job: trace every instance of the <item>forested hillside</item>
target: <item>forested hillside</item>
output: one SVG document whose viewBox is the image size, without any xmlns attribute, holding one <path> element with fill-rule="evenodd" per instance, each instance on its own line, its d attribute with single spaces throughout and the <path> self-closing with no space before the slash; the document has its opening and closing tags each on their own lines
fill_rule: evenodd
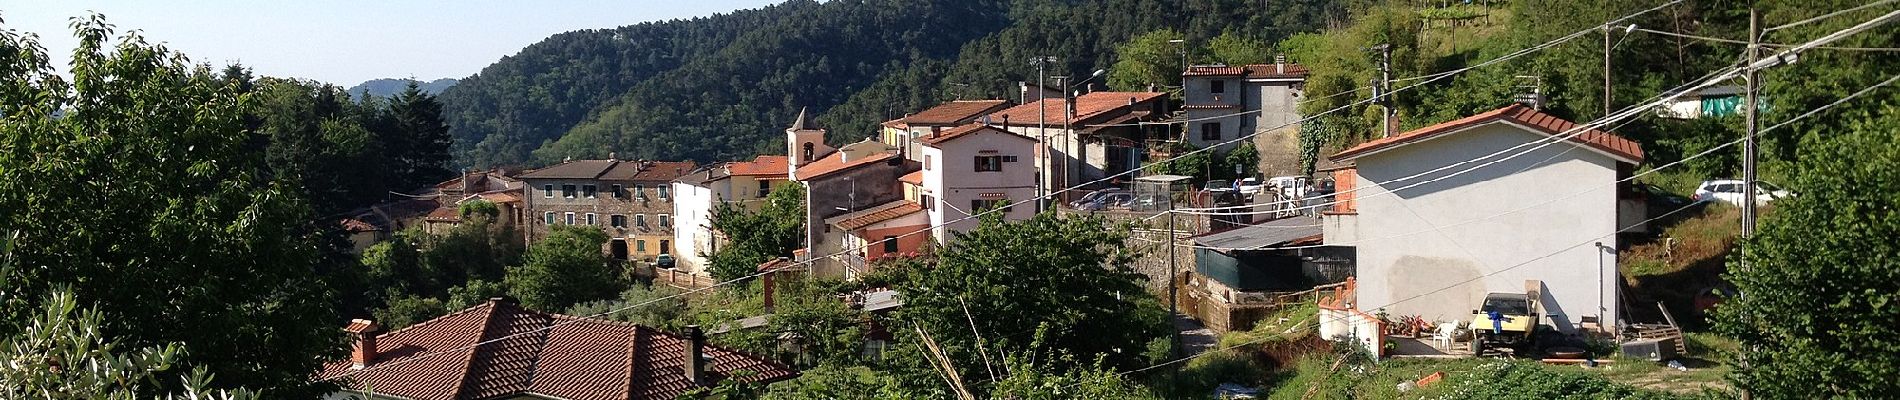
<svg viewBox="0 0 1900 400">
<path fill-rule="evenodd" d="M 1316 30 L 1346 17 L 1349 2 L 1299 1 L 1194 0 L 1178 3 L 1126 0 L 876 0 L 818 2 L 805 0 L 704 18 L 642 24 L 611 30 L 576 31 L 553 36 L 483 70 L 442 95 L 457 145 L 458 162 L 465 165 L 541 164 L 567 157 L 600 157 L 614 151 L 626 157 L 713 159 L 742 158 L 777 148 L 777 133 L 801 107 L 810 107 L 838 141 L 860 140 L 874 132 L 876 123 L 950 98 L 1005 97 L 1019 80 L 1033 80 L 1036 72 L 1029 59 L 1040 54 L 1060 57 L 1047 75 L 1082 75 L 1114 63 L 1114 48 L 1137 34 L 1164 28 L 1183 30 L 1189 40 L 1198 42 L 1229 31 L 1271 44 L 1293 33 Z"/>
<path fill-rule="evenodd" d="M 455 86 L 459 80 L 451 78 L 443 78 L 430 81 L 422 81 L 411 79 L 382 78 L 366 81 L 351 87 L 347 91 L 353 99 L 360 100 L 366 95 L 387 98 L 404 92 L 409 84 L 416 83 L 421 93 L 432 95 L 437 95 L 451 87 Z"/>
</svg>

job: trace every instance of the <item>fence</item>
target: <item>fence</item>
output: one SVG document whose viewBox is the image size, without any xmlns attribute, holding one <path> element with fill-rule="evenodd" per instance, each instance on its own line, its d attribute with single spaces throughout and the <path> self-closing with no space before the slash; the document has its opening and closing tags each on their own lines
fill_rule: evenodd
<svg viewBox="0 0 1900 400">
<path fill-rule="evenodd" d="M 1334 287 L 1330 293 L 1323 293 L 1317 300 L 1319 311 L 1318 316 L 1320 320 L 1319 332 L 1321 338 L 1328 340 L 1343 340 L 1362 347 L 1370 354 L 1383 355 L 1384 336 L 1382 322 L 1376 317 L 1362 312 L 1356 308 L 1354 301 L 1355 279 L 1349 278 L 1343 285 Z"/>
</svg>

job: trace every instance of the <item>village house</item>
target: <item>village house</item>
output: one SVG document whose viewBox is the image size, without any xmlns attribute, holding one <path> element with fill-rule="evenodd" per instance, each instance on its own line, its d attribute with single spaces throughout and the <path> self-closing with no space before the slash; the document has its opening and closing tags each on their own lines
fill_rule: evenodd
<svg viewBox="0 0 1900 400">
<path fill-rule="evenodd" d="M 1001 218 L 1008 221 L 1025 220 L 1034 216 L 1036 211 L 1032 205 L 1010 206 L 1014 203 L 1036 197 L 1036 170 L 1033 163 L 1037 142 L 1033 139 L 989 125 L 972 123 L 919 137 L 918 141 L 922 144 L 922 169 L 902 179 L 914 194 L 911 198 L 927 213 L 929 226 L 935 226 L 933 234 L 940 243 L 946 243 L 955 236 L 950 233 L 967 231 L 978 226 L 978 219 L 963 219 L 980 211 L 1001 207 Z"/>
<path fill-rule="evenodd" d="M 1370 314 L 1380 310 L 1395 316 L 1417 315 L 1429 321 L 1467 320 L 1488 293 L 1538 293 L 1536 300 L 1547 324 L 1571 333 L 1593 320 L 1610 329 L 1618 315 L 1617 230 L 1643 218 L 1642 201 L 1625 181 L 1644 157 L 1638 143 L 1593 128 L 1552 144 L 1548 140 L 1578 125 L 1516 104 L 1362 144 L 1331 155 L 1331 161 L 1353 165 L 1333 171 L 1339 202 L 1323 216 L 1324 243 L 1356 247 L 1356 308 Z M 1446 166 L 1483 157 L 1495 164 L 1473 169 Z M 1514 147 L 1542 140 L 1551 145 Z M 1517 156 L 1489 156 L 1498 152 Z"/>
<path fill-rule="evenodd" d="M 793 183 L 788 178 L 788 157 L 776 155 L 761 155 L 751 161 L 729 162 L 702 167 L 678 178 L 672 183 L 674 199 L 674 251 L 677 261 L 677 269 L 704 276 L 708 262 L 707 257 L 725 243 L 725 235 L 713 229 L 713 215 L 719 204 L 733 204 L 748 210 L 758 210 L 770 193 Z"/>
<path fill-rule="evenodd" d="M 900 178 L 918 169 L 919 163 L 904 159 L 896 147 L 870 139 L 835 149 L 824 144 L 825 130 L 811 126 L 802 110 L 793 125 L 786 130 L 788 154 L 797 154 L 787 166 L 791 178 L 806 186 L 806 241 L 801 260 L 810 260 L 813 275 L 850 278 L 868 269 L 867 258 L 875 254 L 915 252 L 921 241 L 914 239 L 903 241 L 894 249 L 882 245 L 863 248 L 869 242 L 884 239 L 885 235 L 910 227 L 915 231 L 927 225 L 915 203 L 906 202 Z"/>
<path fill-rule="evenodd" d="M 335 382 L 342 388 L 325 399 L 451 400 L 456 399 L 674 399 L 693 390 L 715 387 L 727 380 L 762 384 L 796 378 L 798 371 L 761 357 L 709 344 L 697 326 L 690 326 L 681 334 L 628 323 L 529 310 L 507 301 L 497 299 L 385 334 L 374 321 L 355 320 L 344 329 L 354 341 L 350 358 L 327 362 L 315 379 Z"/>
<path fill-rule="evenodd" d="M 525 221 L 524 202 L 520 195 L 525 184 L 521 181 L 512 177 L 508 171 L 499 168 L 483 171 L 468 171 L 457 177 L 437 184 L 433 187 L 439 206 L 424 218 L 424 229 L 431 233 L 442 234 L 462 222 L 460 205 L 472 201 L 485 201 L 495 205 L 498 211 L 496 222 L 501 224 L 517 226 Z"/>
<path fill-rule="evenodd" d="M 1272 176 L 1299 175 L 1301 171 L 1297 122 L 1302 118 L 1297 108 L 1308 72 L 1302 65 L 1286 63 L 1284 56 L 1278 56 L 1273 64 L 1255 64 L 1236 66 L 1214 65 L 1191 66 L 1183 73 L 1186 97 L 1183 107 L 1185 117 L 1189 122 L 1184 140 L 1196 148 L 1206 148 L 1263 130 L 1251 140 L 1261 156 L 1259 171 Z M 1222 146 L 1215 151 L 1224 153 L 1237 146 L 1238 142 Z"/>
<path fill-rule="evenodd" d="M 610 239 L 608 251 L 616 260 L 651 260 L 657 255 L 671 253 L 674 237 L 672 181 L 694 170 L 696 163 L 689 161 L 608 160 L 572 160 L 521 174 L 516 177 L 525 183 L 524 201 L 532 223 L 524 230 L 530 242 L 546 236 L 553 225 L 576 225 L 596 227 L 606 232 Z"/>
<path fill-rule="evenodd" d="M 1040 150 L 1033 161 L 1039 164 L 1046 163 L 1038 182 L 1047 192 L 1100 180 L 1109 176 L 1140 168 L 1144 153 L 1152 141 L 1158 143 L 1168 140 L 1167 126 L 1144 126 L 1139 123 L 1168 119 L 1167 94 L 1156 92 L 1091 92 L 1072 99 L 1048 98 L 1036 100 L 987 115 L 985 123 L 999 126 L 1005 130 L 1048 143 L 1046 156 Z"/>
<path fill-rule="evenodd" d="M 945 103 L 905 117 L 884 122 L 882 126 L 880 140 L 889 145 L 901 149 L 906 158 L 915 161 L 921 161 L 921 148 L 918 138 L 973 122 L 981 117 L 1009 107 L 1014 104 L 1006 100 L 958 100 Z"/>
</svg>

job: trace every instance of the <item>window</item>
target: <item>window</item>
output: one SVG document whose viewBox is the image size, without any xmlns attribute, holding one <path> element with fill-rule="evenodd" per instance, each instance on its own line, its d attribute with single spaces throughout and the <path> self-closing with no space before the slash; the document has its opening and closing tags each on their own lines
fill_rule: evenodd
<svg viewBox="0 0 1900 400">
<path fill-rule="evenodd" d="M 814 155 L 814 144 L 809 142 L 805 142 L 802 147 L 802 158 L 804 162 L 809 162 L 813 161 Z"/>
<path fill-rule="evenodd" d="M 571 212 L 565 212 L 564 215 L 564 220 L 565 224 L 570 225 L 574 225 L 576 221 L 576 217 L 575 213 Z"/>
<path fill-rule="evenodd" d="M 1220 123 L 1203 123 L 1201 126 L 1201 136 L 1203 140 L 1221 140 Z"/>
<path fill-rule="evenodd" d="M 616 214 L 609 217 L 610 226 L 616 228 L 626 228 L 627 219 L 625 215 L 620 215 Z"/>
<path fill-rule="evenodd" d="M 670 240 L 663 240 L 665 239 L 659 241 L 659 252 L 662 254 L 670 254 Z"/>
<path fill-rule="evenodd" d="M 974 157 L 974 168 L 975 172 L 992 172 L 1001 171 L 1002 156 L 996 155 L 980 155 Z"/>
<path fill-rule="evenodd" d="M 611 191 L 610 196 L 616 198 L 620 198 L 624 196 L 624 190 L 625 190 L 623 185 L 616 184 L 611 186 Z"/>
<path fill-rule="evenodd" d="M 1224 93 L 1225 81 L 1223 80 L 1212 80 L 1210 83 L 1210 87 L 1209 92 L 1217 94 Z"/>
<path fill-rule="evenodd" d="M 597 225 L 596 217 L 596 213 L 585 213 L 585 224 L 592 226 Z"/>
<path fill-rule="evenodd" d="M 544 224 L 548 225 L 552 225 L 556 223 L 556 217 L 554 212 L 544 212 Z"/>
<path fill-rule="evenodd" d="M 656 187 L 657 193 L 659 198 L 664 199 L 670 199 L 670 186 L 663 184 Z"/>
<path fill-rule="evenodd" d="M 758 196 L 763 197 L 769 195 L 771 189 L 770 185 L 770 181 L 764 180 L 757 180 L 758 191 L 757 189 Z"/>
<path fill-rule="evenodd" d="M 562 191 L 563 197 L 568 198 L 572 198 L 576 197 L 576 186 L 569 184 L 567 185 L 562 185 Z"/>
<path fill-rule="evenodd" d="M 1018 157 L 1013 155 L 1006 155 L 1002 157 L 1002 162 L 1009 163 L 1018 162 Z"/>
<path fill-rule="evenodd" d="M 633 197 L 644 200 L 645 198 L 646 200 L 645 187 L 643 184 L 634 184 L 633 187 Z"/>
<path fill-rule="evenodd" d="M 932 170 L 932 155 L 925 154 L 923 160 L 923 170 Z"/>
<path fill-rule="evenodd" d="M 554 197 L 554 186 L 550 184 L 545 184 L 547 185 L 543 185 L 544 193 L 544 198 L 550 198 Z"/>
<path fill-rule="evenodd" d="M 658 214 L 658 223 L 661 228 L 671 228 L 672 226 L 671 218 L 669 214 Z"/>
<path fill-rule="evenodd" d="M 924 209 L 930 211 L 935 211 L 936 207 L 935 206 L 936 202 L 933 196 L 925 194 L 919 196 L 921 202 Z"/>
<path fill-rule="evenodd" d="M 636 246 L 635 251 L 639 253 L 646 253 L 647 251 L 646 240 L 636 240 L 635 244 Z"/>
<path fill-rule="evenodd" d="M 1004 213 L 1010 212 L 1012 208 L 1005 199 L 977 199 L 971 201 L 971 207 L 968 211 L 972 213 L 976 213 L 986 211 L 994 208 L 1001 207 Z"/>
<path fill-rule="evenodd" d="M 582 185 L 582 194 L 587 198 L 597 198 L 597 185 Z"/>
<path fill-rule="evenodd" d="M 635 225 L 639 227 L 647 227 L 646 219 L 644 214 L 635 214 Z"/>
<path fill-rule="evenodd" d="M 882 242 L 883 244 L 883 252 L 888 253 L 895 253 L 899 251 L 898 241 L 896 236 L 885 236 Z"/>
</svg>

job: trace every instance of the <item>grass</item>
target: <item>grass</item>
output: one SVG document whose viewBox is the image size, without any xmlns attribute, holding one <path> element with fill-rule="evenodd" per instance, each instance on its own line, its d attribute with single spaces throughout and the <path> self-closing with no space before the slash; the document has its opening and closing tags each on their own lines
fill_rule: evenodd
<svg viewBox="0 0 1900 400">
<path fill-rule="evenodd" d="M 1630 248 L 1618 256 L 1620 267 L 1626 276 L 1635 277 L 1662 275 L 1677 272 L 1710 262 L 1721 262 L 1736 245 L 1739 235 L 1739 210 L 1735 207 L 1715 202 L 1704 208 L 1696 214 L 1679 220 L 1674 224 L 1663 228 L 1662 234 L 1654 240 Z"/>
<path fill-rule="evenodd" d="M 1217 348 L 1242 347 L 1249 349 L 1256 349 L 1269 344 L 1295 341 L 1317 334 L 1316 330 L 1311 328 L 1317 319 L 1317 306 L 1310 302 L 1301 302 L 1296 305 L 1281 310 L 1264 318 L 1251 330 L 1231 332 L 1221 335 Z M 1301 327 L 1292 327 L 1298 323 Z"/>
</svg>

